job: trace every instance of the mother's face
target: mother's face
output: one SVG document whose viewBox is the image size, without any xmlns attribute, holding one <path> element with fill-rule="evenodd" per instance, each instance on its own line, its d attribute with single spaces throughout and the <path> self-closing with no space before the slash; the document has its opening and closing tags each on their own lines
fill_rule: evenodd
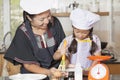
<svg viewBox="0 0 120 80">
<path fill-rule="evenodd" d="M 32 27 L 40 29 L 47 29 L 47 26 L 49 22 L 51 19 L 51 15 L 50 10 L 48 10 L 44 12 L 36 15 L 31 19 L 30 17 L 30 20 Z"/>
</svg>

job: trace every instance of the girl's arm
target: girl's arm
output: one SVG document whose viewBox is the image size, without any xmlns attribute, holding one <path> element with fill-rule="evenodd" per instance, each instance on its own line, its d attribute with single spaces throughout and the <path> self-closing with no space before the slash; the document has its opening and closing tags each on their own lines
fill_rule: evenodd
<svg viewBox="0 0 120 80">
<path fill-rule="evenodd" d="M 53 58 L 54 60 L 58 60 L 62 58 L 61 50 L 59 49 L 54 53 Z"/>
<path fill-rule="evenodd" d="M 67 42 L 64 40 L 60 45 L 57 51 L 54 53 L 53 58 L 54 60 L 58 60 L 62 58 L 62 55 L 66 55 L 67 48 L 66 44 L 67 46 Z"/>
</svg>

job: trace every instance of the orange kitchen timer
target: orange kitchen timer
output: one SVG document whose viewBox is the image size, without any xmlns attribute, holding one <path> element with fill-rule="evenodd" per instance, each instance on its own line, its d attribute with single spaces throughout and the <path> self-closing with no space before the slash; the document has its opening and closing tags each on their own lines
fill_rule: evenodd
<svg viewBox="0 0 120 80">
<path fill-rule="evenodd" d="M 106 64 L 101 63 L 100 61 L 107 60 L 111 58 L 111 56 L 89 56 L 88 58 L 91 60 L 96 60 L 99 62 L 91 68 L 88 74 L 88 80 L 109 80 L 109 69 Z"/>
</svg>

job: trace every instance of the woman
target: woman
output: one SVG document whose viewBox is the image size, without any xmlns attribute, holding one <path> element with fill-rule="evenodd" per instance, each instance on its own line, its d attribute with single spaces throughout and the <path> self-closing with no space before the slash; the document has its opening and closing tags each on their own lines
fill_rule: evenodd
<svg viewBox="0 0 120 80">
<path fill-rule="evenodd" d="M 24 22 L 17 28 L 16 33 L 13 40 L 4 57 L 6 59 L 16 65 L 19 64 L 21 64 L 21 73 L 38 73 L 48 75 L 54 75 L 54 72 L 58 71 L 59 72 L 56 68 L 57 68 L 60 62 L 60 60 L 53 60 L 53 55 L 54 53 L 65 36 L 62 27 L 60 23 L 56 17 L 51 16 L 50 9 L 50 5 L 49 1 L 45 0 L 21 0 L 20 2 L 20 6 L 22 7 L 24 11 L 23 14 Z M 59 75 L 55 75 L 55 77 L 59 77 Z M 50 79 L 45 79 L 48 80 Z"/>
<path fill-rule="evenodd" d="M 95 14 L 85 10 L 80 9 L 76 9 L 72 11 L 70 15 L 70 19 L 72 23 L 73 30 L 73 34 L 65 38 L 56 52 L 53 57 L 54 57 L 55 60 L 57 60 L 61 59 L 62 55 L 65 53 L 69 60 L 72 65 L 71 67 L 74 67 L 74 65 L 79 64 L 81 64 L 82 68 L 85 69 L 91 69 L 89 68 L 97 62 L 95 60 L 94 62 L 88 59 L 87 57 L 91 55 L 100 55 L 101 53 L 101 48 L 100 41 L 98 37 L 92 33 L 93 31 L 93 24 L 94 24 L 100 20 L 100 19 L 99 15 Z M 64 41 L 66 41 L 67 44 L 64 48 Z"/>
</svg>

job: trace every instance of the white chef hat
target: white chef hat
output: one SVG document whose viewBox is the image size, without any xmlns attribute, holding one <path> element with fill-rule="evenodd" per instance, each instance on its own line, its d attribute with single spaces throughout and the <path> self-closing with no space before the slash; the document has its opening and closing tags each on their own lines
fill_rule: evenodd
<svg viewBox="0 0 120 80">
<path fill-rule="evenodd" d="M 30 14 L 38 14 L 48 10 L 51 8 L 51 1 L 49 0 L 20 0 L 20 5 L 24 11 L 28 12 Z"/>
<path fill-rule="evenodd" d="M 75 28 L 80 29 L 87 30 L 92 28 L 93 26 L 92 25 L 98 21 L 100 20 L 100 16 L 94 13 L 90 12 L 86 10 L 78 9 L 78 8 L 74 10 L 73 10 L 70 15 L 70 19 L 72 24 Z"/>
</svg>

